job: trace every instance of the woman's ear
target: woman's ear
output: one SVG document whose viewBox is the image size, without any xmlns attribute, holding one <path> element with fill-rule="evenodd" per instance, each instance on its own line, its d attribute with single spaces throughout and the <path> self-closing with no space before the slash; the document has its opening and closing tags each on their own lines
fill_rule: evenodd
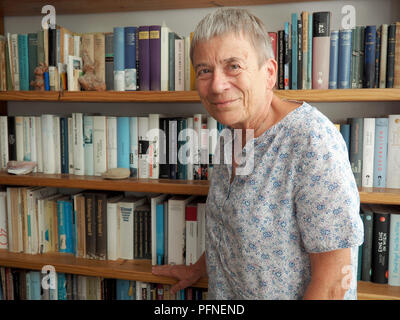
<svg viewBox="0 0 400 320">
<path fill-rule="evenodd" d="M 267 89 L 272 90 L 275 86 L 277 82 L 277 63 L 275 59 L 271 58 L 269 59 L 268 59 L 264 66 L 266 68 L 267 80 Z"/>
</svg>

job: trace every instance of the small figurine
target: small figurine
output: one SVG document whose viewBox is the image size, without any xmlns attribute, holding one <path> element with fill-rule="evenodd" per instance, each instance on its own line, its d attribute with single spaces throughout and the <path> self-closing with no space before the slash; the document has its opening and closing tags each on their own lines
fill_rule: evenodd
<svg viewBox="0 0 400 320">
<path fill-rule="evenodd" d="M 80 84 L 82 89 L 86 91 L 104 91 L 106 90 L 106 86 L 105 82 L 101 80 L 96 76 L 94 72 L 95 70 L 95 64 L 90 58 L 86 51 L 85 52 L 84 50 L 82 59 L 83 61 L 83 71 L 84 75 L 80 76 L 78 80 Z"/>
<path fill-rule="evenodd" d="M 41 62 L 35 69 L 34 72 L 35 76 L 35 80 L 31 81 L 30 84 L 34 89 L 34 90 L 41 91 L 45 91 L 44 73 L 48 71 L 48 66 Z"/>
</svg>

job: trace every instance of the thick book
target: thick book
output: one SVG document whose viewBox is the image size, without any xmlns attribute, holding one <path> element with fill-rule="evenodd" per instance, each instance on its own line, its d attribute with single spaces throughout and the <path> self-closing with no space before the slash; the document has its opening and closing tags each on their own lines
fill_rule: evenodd
<svg viewBox="0 0 400 320">
<path fill-rule="evenodd" d="M 395 23 L 388 25 L 388 29 L 387 58 L 387 65 L 386 84 L 386 88 L 393 88 L 394 82 L 394 73 L 395 59 L 396 37 L 396 25 Z"/>
<path fill-rule="evenodd" d="M 375 118 L 375 132 L 374 155 L 373 182 L 373 187 L 386 188 L 387 157 L 388 133 L 388 118 Z"/>
<path fill-rule="evenodd" d="M 373 231 L 372 254 L 372 270 L 371 281 L 375 283 L 379 283 L 383 284 L 388 283 L 388 268 L 389 248 L 390 226 L 390 213 L 387 207 L 383 205 L 371 204 L 370 203 L 370 207 L 373 212 Z"/>
<path fill-rule="evenodd" d="M 362 168 L 363 158 L 362 160 L 363 154 L 363 131 L 364 123 L 363 118 L 350 118 L 350 149 L 350 161 L 353 173 L 358 187 L 361 187 L 362 183 Z"/>
<path fill-rule="evenodd" d="M 184 38 L 179 37 L 175 39 L 175 91 L 183 91 L 185 90 L 184 77 L 184 45 Z"/>
<path fill-rule="evenodd" d="M 125 91 L 135 91 L 137 87 L 136 80 L 137 80 L 136 59 L 136 39 L 137 27 L 132 26 L 124 28 L 124 46 L 125 54 L 124 52 L 125 58 Z"/>
<path fill-rule="evenodd" d="M 364 118 L 363 133 L 363 152 L 362 175 L 362 187 L 373 187 L 373 182 L 374 157 L 375 135 L 375 118 Z"/>
<path fill-rule="evenodd" d="M 161 65 L 160 70 L 160 90 L 163 91 L 168 91 L 168 81 L 169 77 L 168 73 L 169 55 L 169 34 L 170 30 L 164 23 L 161 27 L 161 35 L 160 62 Z"/>
<path fill-rule="evenodd" d="M 86 245 L 86 258 L 92 259 L 96 259 L 96 198 L 96 194 L 92 192 L 84 192 L 85 200 L 85 217 L 86 239 L 85 238 Z"/>
<path fill-rule="evenodd" d="M 338 85 L 338 72 L 339 50 L 339 31 L 335 30 L 331 30 L 330 47 L 330 56 L 329 77 L 329 89 L 337 89 Z"/>
<path fill-rule="evenodd" d="M 108 116 L 106 117 L 107 125 L 107 148 L 106 152 L 107 156 L 107 168 L 109 169 L 116 168 L 118 167 L 117 162 L 117 117 L 113 116 Z"/>
<path fill-rule="evenodd" d="M 351 48 L 352 42 L 352 33 L 351 29 L 339 30 L 339 46 L 338 69 L 338 89 L 344 89 L 352 87 L 350 83 L 351 81 L 351 62 L 352 46 Z"/>
<path fill-rule="evenodd" d="M 379 26 L 376 31 L 376 37 L 375 56 L 375 80 L 373 88 L 379 88 L 380 76 L 380 64 L 381 56 L 380 58 L 381 52 L 381 40 L 382 26 Z"/>
<path fill-rule="evenodd" d="M 70 201 L 68 197 L 64 197 L 57 200 L 57 210 L 58 232 L 58 245 L 59 243 L 58 251 L 62 253 L 74 253 L 74 247 L 72 230 L 73 230 L 72 224 L 73 224 L 72 206 L 72 202 Z"/>
<path fill-rule="evenodd" d="M 187 204 L 185 211 L 186 235 L 185 234 L 186 245 L 185 243 L 186 249 L 186 265 L 189 266 L 197 262 L 198 254 L 198 232 L 197 205 L 196 201 L 191 203 Z"/>
<path fill-rule="evenodd" d="M 149 28 L 149 33 L 150 41 L 149 39 L 150 55 L 150 91 L 161 91 L 161 25 L 150 25 Z"/>
<path fill-rule="evenodd" d="M 150 91 L 150 26 L 139 26 L 138 30 L 139 60 L 139 73 L 140 91 Z"/>
<path fill-rule="evenodd" d="M 375 72 L 376 38 L 376 26 L 370 25 L 372 26 L 366 26 L 365 31 L 365 56 L 364 65 L 363 88 L 373 88 L 375 83 Z"/>
<path fill-rule="evenodd" d="M 400 171 L 400 115 L 388 115 L 389 122 L 388 127 L 388 146 L 387 173 L 386 188 L 400 188 L 400 175 L 398 174 Z"/>
<path fill-rule="evenodd" d="M 168 62 L 168 91 L 175 91 L 175 39 L 179 38 L 177 34 L 174 32 L 169 32 L 168 37 L 168 43 L 169 41 L 168 48 L 168 57 L 169 55 Z"/>
<path fill-rule="evenodd" d="M 95 70 L 95 74 L 98 79 L 100 79 L 100 81 L 105 82 L 105 34 L 102 32 L 95 32 L 94 35 L 94 56 Z"/>
<path fill-rule="evenodd" d="M 134 243 L 134 259 L 152 259 L 151 252 L 151 209 L 149 204 L 146 203 L 142 205 L 135 208 L 134 215 L 134 226 L 135 230 Z"/>
<path fill-rule="evenodd" d="M 330 48 L 330 24 L 331 12 L 313 12 L 313 45 L 312 43 L 313 50 L 313 69 L 313 80 L 312 89 L 328 89 L 329 85 L 329 70 Z"/>
<path fill-rule="evenodd" d="M 114 91 L 125 91 L 125 51 L 124 38 L 125 34 L 124 27 L 115 27 L 113 30 L 113 39 L 114 61 Z"/>
<path fill-rule="evenodd" d="M 389 206 L 390 214 L 390 229 L 389 233 L 390 235 L 389 245 L 389 249 L 388 284 L 391 286 L 400 286 L 400 225 L 400 206 Z"/>
</svg>

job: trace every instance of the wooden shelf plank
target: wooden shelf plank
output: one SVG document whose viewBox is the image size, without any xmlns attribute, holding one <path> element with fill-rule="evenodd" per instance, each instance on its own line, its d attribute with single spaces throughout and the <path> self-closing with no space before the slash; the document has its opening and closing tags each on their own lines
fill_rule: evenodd
<svg viewBox="0 0 400 320">
<path fill-rule="evenodd" d="M 170 284 L 176 283 L 176 280 L 169 277 L 156 276 L 151 273 L 151 260 L 119 260 L 115 261 L 86 259 L 82 258 L 77 258 L 70 254 L 60 253 L 49 253 L 37 255 L 33 255 L 21 253 L 11 253 L 4 249 L 0 251 L 0 266 L 19 268 L 31 270 L 42 270 L 43 266 L 48 265 L 54 266 L 57 273 L 58 272 L 110 278 L 132 280 L 137 280 L 147 282 Z M 194 286 L 203 288 L 207 288 L 207 278 L 202 278 Z"/>
<path fill-rule="evenodd" d="M 357 286 L 358 296 L 358 300 L 400 300 L 400 286 L 390 286 L 386 284 L 380 284 L 364 281 L 359 281 Z"/>
<path fill-rule="evenodd" d="M 138 179 L 132 178 L 121 180 L 109 180 L 94 176 L 83 176 L 64 174 L 51 174 L 33 173 L 26 175 L 11 175 L 4 171 L 0 171 L 0 185 L 33 186 L 45 186 L 63 188 L 71 188 L 99 190 L 120 191 L 146 192 L 153 193 L 187 194 L 190 195 L 207 195 L 209 185 L 208 181 L 191 181 L 181 180 L 159 179 Z"/>
<path fill-rule="evenodd" d="M 386 188 L 371 188 L 363 187 L 359 188 L 360 200 L 361 203 L 384 204 L 400 205 L 400 189 Z"/>
<path fill-rule="evenodd" d="M 158 10 L 179 9 L 236 6 L 262 5 L 266 4 L 298 2 L 300 0 L 218 0 L 214 1 L 206 0 L 189 1 L 185 0 L 148 0 L 144 1 L 118 0 L 118 2 L 105 0 L 67 0 L 55 0 L 51 1 L 43 0 L 2 0 L 0 3 L 0 14 L 7 16 L 24 16 L 41 15 L 41 10 L 44 5 L 51 4 L 55 7 L 57 14 L 82 14 L 95 13 L 118 12 L 137 11 Z M 308 0 L 311 1 L 324 1 L 322 0 Z"/>
<path fill-rule="evenodd" d="M 60 101 L 67 102 L 155 102 L 159 103 L 178 102 L 201 102 L 197 92 L 198 91 L 136 91 L 132 92 L 126 91 L 105 91 L 101 92 L 91 91 L 71 92 L 65 91 L 60 94 Z"/>
<path fill-rule="evenodd" d="M 197 91 L 124 91 L 120 92 L 116 91 L 105 91 L 101 92 L 91 91 L 66 92 L 44 91 L 6 91 L 0 93 L 0 101 L 51 101 L 74 102 L 131 102 L 178 103 L 200 103 L 200 99 Z M 276 90 L 275 94 L 283 99 L 312 102 L 356 102 L 379 101 L 400 101 L 400 89 L 342 89 L 320 90 Z"/>
</svg>

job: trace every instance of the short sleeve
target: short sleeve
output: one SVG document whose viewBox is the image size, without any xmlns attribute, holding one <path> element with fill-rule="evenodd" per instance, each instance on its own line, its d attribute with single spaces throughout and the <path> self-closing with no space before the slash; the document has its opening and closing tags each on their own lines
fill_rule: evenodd
<svg viewBox="0 0 400 320">
<path fill-rule="evenodd" d="M 303 243 L 306 251 L 310 253 L 324 252 L 361 245 L 363 241 L 363 225 L 359 212 L 360 202 L 358 190 L 348 157 L 346 145 L 339 131 L 329 120 L 322 117 L 308 123 L 309 127 L 302 133 L 303 144 L 299 153 L 300 157 L 296 170 L 299 178 L 295 195 L 296 216 Z"/>
</svg>

